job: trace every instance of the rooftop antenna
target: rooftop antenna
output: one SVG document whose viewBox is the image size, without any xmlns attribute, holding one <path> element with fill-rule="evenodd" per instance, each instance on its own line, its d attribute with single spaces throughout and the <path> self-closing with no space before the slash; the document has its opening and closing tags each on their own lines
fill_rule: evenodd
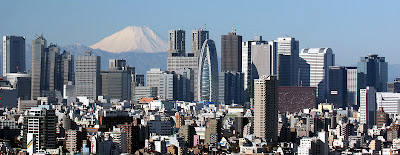
<svg viewBox="0 0 400 155">
<path fill-rule="evenodd" d="M 232 31 L 233 34 L 236 34 L 236 28 L 235 24 L 233 24 Z"/>
<path fill-rule="evenodd" d="M 206 24 L 204 24 L 204 30 L 206 30 Z"/>
</svg>

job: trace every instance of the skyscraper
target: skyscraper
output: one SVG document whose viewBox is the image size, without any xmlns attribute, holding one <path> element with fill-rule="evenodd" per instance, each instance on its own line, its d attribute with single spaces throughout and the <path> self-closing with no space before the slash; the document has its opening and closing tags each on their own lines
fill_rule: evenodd
<svg viewBox="0 0 400 155">
<path fill-rule="evenodd" d="M 386 91 L 386 84 L 388 81 L 388 64 L 389 63 L 385 62 L 385 57 L 378 57 L 378 55 L 374 54 L 370 54 L 366 57 L 361 57 L 361 61 L 358 64 L 358 73 L 359 87 L 360 89 L 365 88 L 366 88 L 366 86 L 374 87 L 378 92 L 382 92 Z"/>
<path fill-rule="evenodd" d="M 334 66 L 335 62 L 334 56 L 333 52 L 331 48 L 306 48 L 301 50 L 300 57 L 301 57 L 300 62 L 300 85 L 304 86 L 317 87 L 317 102 L 325 102 L 326 97 L 329 93 L 329 66 Z"/>
<path fill-rule="evenodd" d="M 209 39 L 204 42 L 199 60 L 198 77 L 198 100 L 201 101 L 216 102 L 218 99 L 218 62 L 217 53 L 214 41 L 210 39 Z"/>
<path fill-rule="evenodd" d="M 343 108 L 347 107 L 347 71 L 345 67 L 341 66 L 330 66 L 329 69 L 329 90 L 327 98 L 329 103 L 333 103 L 335 107 L 339 108 Z"/>
<path fill-rule="evenodd" d="M 252 84 L 252 78 L 251 74 L 252 74 L 251 70 L 252 64 L 252 46 L 255 45 L 263 43 L 267 43 L 267 41 L 262 41 L 262 36 L 254 36 L 254 40 L 253 40 L 242 42 L 242 71 L 244 74 L 244 88 L 246 91 L 247 97 L 249 98 L 253 89 L 251 86 Z"/>
<path fill-rule="evenodd" d="M 261 76 L 264 75 L 276 75 L 277 73 L 277 60 L 276 58 L 277 54 L 275 49 L 276 45 L 274 42 L 268 42 L 266 43 L 262 43 L 254 45 L 251 46 L 252 51 L 251 56 L 252 54 L 251 63 L 251 72 L 252 80 L 257 79 Z"/>
<path fill-rule="evenodd" d="M 110 97 L 112 99 L 118 99 L 121 101 L 125 100 L 129 101 L 131 96 L 131 74 L 129 68 L 132 68 L 134 73 L 134 69 L 135 68 L 126 66 L 126 60 L 122 59 L 116 60 L 118 59 L 110 59 L 109 62 L 109 70 L 107 71 L 101 71 L 102 95 Z"/>
<path fill-rule="evenodd" d="M 219 103 L 223 103 L 227 105 L 234 103 L 235 104 L 243 105 L 244 100 L 243 97 L 244 93 L 243 82 L 244 77 L 243 73 L 239 72 L 228 71 L 226 72 L 220 72 L 219 75 L 219 81 L 218 88 L 219 86 L 218 93 L 218 101 Z"/>
<path fill-rule="evenodd" d="M 43 62 L 42 62 L 44 55 L 45 49 L 47 46 L 47 42 L 45 38 L 44 38 L 42 34 L 41 36 L 36 36 L 34 40 L 32 40 L 32 51 L 31 70 L 31 80 L 32 84 L 31 85 L 31 99 L 36 99 L 36 98 L 41 96 L 41 90 L 43 90 L 44 86 L 44 80 L 42 80 L 45 76 L 44 74 L 45 72 L 41 70 L 45 67 Z"/>
<path fill-rule="evenodd" d="M 298 84 L 298 70 L 299 48 L 299 41 L 295 40 L 295 38 L 290 37 L 287 37 L 283 38 L 279 38 L 273 42 L 277 42 L 277 54 L 278 56 L 277 73 L 279 81 L 279 85 L 284 86 L 297 86 Z"/>
<path fill-rule="evenodd" d="M 228 35 L 222 35 L 221 38 L 221 71 L 224 72 L 229 71 L 240 72 L 242 69 L 242 41 L 242 36 L 238 35 L 236 35 L 236 31 L 234 28 L 233 32 L 228 33 Z"/>
<path fill-rule="evenodd" d="M 10 73 L 21 73 L 26 72 L 25 53 L 25 37 L 19 36 L 4 36 L 3 39 L 3 76 L 8 76 L 5 74 Z"/>
<path fill-rule="evenodd" d="M 370 87 L 368 86 L 364 89 L 360 89 L 360 105 L 359 109 L 360 115 L 360 123 L 362 124 L 366 124 L 368 128 L 371 128 L 374 124 L 375 126 L 376 120 L 377 105 L 376 102 L 376 90 L 374 87 Z"/>
<path fill-rule="evenodd" d="M 91 99 L 97 99 L 97 96 L 101 94 L 101 83 L 100 70 L 101 60 L 100 56 L 96 56 L 92 55 L 90 51 L 86 52 L 84 56 L 78 56 L 76 59 L 76 76 L 75 80 L 76 87 L 76 95 L 79 96 L 85 96 Z"/>
<path fill-rule="evenodd" d="M 169 33 L 169 41 L 170 47 L 169 56 L 185 56 L 185 31 L 180 29 L 176 30 L 170 30 Z"/>
<path fill-rule="evenodd" d="M 270 76 L 262 76 L 254 81 L 254 135 L 267 141 L 277 141 L 278 139 L 278 81 L 276 76 Z"/>
<path fill-rule="evenodd" d="M 192 52 L 196 58 L 200 56 L 202 46 L 205 41 L 205 40 L 209 39 L 209 31 L 201 29 L 197 29 L 199 30 L 193 30 L 192 33 Z"/>
<path fill-rule="evenodd" d="M 346 67 L 347 73 L 347 102 L 352 106 L 358 105 L 358 78 L 357 67 Z"/>
</svg>

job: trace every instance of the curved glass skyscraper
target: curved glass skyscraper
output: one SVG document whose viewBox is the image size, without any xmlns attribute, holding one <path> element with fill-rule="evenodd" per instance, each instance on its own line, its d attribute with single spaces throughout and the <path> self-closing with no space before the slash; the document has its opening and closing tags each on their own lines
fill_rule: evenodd
<svg viewBox="0 0 400 155">
<path fill-rule="evenodd" d="M 210 39 L 207 39 L 204 43 L 202 47 L 201 52 L 199 59 L 198 80 L 198 99 L 199 101 L 216 102 L 218 99 L 218 62 L 217 53 L 214 41 Z"/>
</svg>

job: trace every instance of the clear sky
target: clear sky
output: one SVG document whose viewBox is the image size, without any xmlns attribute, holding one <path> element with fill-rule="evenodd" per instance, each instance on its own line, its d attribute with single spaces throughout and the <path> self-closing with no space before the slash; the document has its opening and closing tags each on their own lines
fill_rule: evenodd
<svg viewBox="0 0 400 155">
<path fill-rule="evenodd" d="M 400 44 L 400 1 L 368 1 L 364 0 L 338 1 L 325 1 L 281 0 L 271 1 L 265 0 L 261 1 L 225 0 L 210 1 L 206 0 L 201 1 L 187 0 L 178 1 L 166 0 L 152 0 L 134 1 L 130 0 L 112 1 L 40 1 L 2 1 L 0 5 L 0 35 L 26 35 L 29 45 L 35 34 L 43 33 L 48 42 L 56 43 L 62 46 L 77 43 L 81 43 L 88 46 L 93 44 L 127 26 L 147 26 L 166 39 L 169 29 L 186 29 L 187 44 L 190 45 L 190 33 L 195 28 L 203 27 L 207 23 L 207 28 L 210 32 L 210 38 L 216 40 L 218 52 L 220 48 L 220 35 L 230 32 L 234 23 L 238 34 L 243 36 L 243 40 L 250 40 L 255 35 L 262 35 L 265 41 L 288 35 L 294 37 L 300 41 L 300 48 L 315 47 L 331 47 L 336 55 L 336 64 L 345 65 L 357 64 L 359 57 L 370 53 L 374 53 L 387 57 L 387 61 L 392 64 L 400 64 L 398 60 L 400 50 L 397 45 Z M 189 52 L 191 46 L 187 46 Z"/>
</svg>

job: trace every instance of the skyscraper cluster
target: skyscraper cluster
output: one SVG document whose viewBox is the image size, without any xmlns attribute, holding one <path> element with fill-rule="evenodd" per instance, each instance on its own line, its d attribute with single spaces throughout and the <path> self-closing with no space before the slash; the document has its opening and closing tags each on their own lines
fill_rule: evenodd
<svg viewBox="0 0 400 155">
<path fill-rule="evenodd" d="M 392 154 L 400 150 L 400 146 L 398 116 L 400 112 L 400 79 L 388 83 L 388 64 L 383 57 L 373 54 L 362 57 L 357 66 L 335 66 L 335 52 L 329 47 L 300 49 L 300 41 L 292 37 L 282 37 L 268 41 L 259 36 L 247 41 L 237 33 L 235 27 L 230 32 L 221 36 L 221 48 L 217 47 L 206 28 L 193 30 L 190 37 L 186 37 L 186 31 L 181 29 L 168 31 L 169 49 L 167 59 L 167 69 L 152 68 L 142 75 L 135 72 L 135 67 L 129 66 L 126 59 L 110 59 L 106 62 L 101 62 L 101 56 L 95 52 L 87 51 L 75 57 L 70 51 L 63 51 L 55 44 L 48 45 L 43 35 L 37 36 L 32 40 L 31 70 L 26 69 L 25 37 L 11 36 L 3 36 L 3 78 L 0 82 L 0 105 L 2 113 L 0 120 L 0 153 L 24 152 L 28 154 L 125 154 L 199 154 L 203 153 L 214 154 L 325 154 L 367 154 Z M 186 38 L 191 38 L 192 50 L 186 50 Z M 101 69 L 101 63 L 108 63 L 108 70 Z M 221 52 L 221 60 L 219 65 L 218 48 Z"/>
</svg>

